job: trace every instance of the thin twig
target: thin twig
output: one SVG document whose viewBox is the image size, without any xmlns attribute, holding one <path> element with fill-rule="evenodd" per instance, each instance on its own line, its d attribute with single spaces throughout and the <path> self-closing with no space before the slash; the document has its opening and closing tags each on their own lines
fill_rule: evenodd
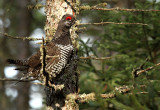
<svg viewBox="0 0 160 110">
<path fill-rule="evenodd" d="M 37 38 L 29 37 L 20 37 L 8 35 L 8 33 L 4 33 L 0 32 L 0 34 L 5 35 L 3 36 L 9 37 L 15 39 L 30 40 L 34 40 L 32 41 L 39 40 L 43 40 L 41 38 Z"/>
<path fill-rule="evenodd" d="M 36 79 L 18 79 L 6 78 L 0 78 L 0 81 L 11 81 L 24 82 L 28 82 L 38 80 Z M 40 83 L 33 82 L 30 84 L 41 85 L 45 85 L 45 83 L 42 83 L 38 82 Z"/>
<path fill-rule="evenodd" d="M 85 60 L 89 59 L 98 60 L 108 60 L 114 58 L 124 58 L 121 56 L 117 55 L 109 57 L 97 57 L 93 55 L 89 55 L 91 56 L 81 57 L 80 58 L 80 59 L 84 59 Z"/>
<path fill-rule="evenodd" d="M 0 78 L 0 81 L 13 81 L 26 82 L 35 81 L 37 79 L 17 79 L 5 78 Z"/>
<path fill-rule="evenodd" d="M 160 63 L 156 64 L 155 65 L 150 67 L 143 70 L 141 70 L 137 72 L 137 76 L 138 76 L 144 72 L 151 70 L 158 66 L 160 66 Z"/>
<path fill-rule="evenodd" d="M 94 56 L 88 56 L 86 57 L 80 57 L 80 59 L 88 59 L 101 60 L 107 60 L 113 58 L 111 57 L 103 57 L 99 58 Z"/>
<path fill-rule="evenodd" d="M 143 68 L 145 64 L 148 60 L 148 59 L 147 57 L 144 63 L 143 63 L 138 67 L 134 69 L 133 69 L 132 73 L 133 77 L 133 82 L 134 80 L 134 78 L 138 77 L 137 72 L 141 70 L 143 70 Z"/>
<path fill-rule="evenodd" d="M 113 24 L 126 25 L 142 25 L 147 26 L 149 24 L 137 23 L 122 23 L 108 22 L 101 22 L 97 23 L 81 23 L 77 25 L 98 25 L 109 24 Z"/>
</svg>

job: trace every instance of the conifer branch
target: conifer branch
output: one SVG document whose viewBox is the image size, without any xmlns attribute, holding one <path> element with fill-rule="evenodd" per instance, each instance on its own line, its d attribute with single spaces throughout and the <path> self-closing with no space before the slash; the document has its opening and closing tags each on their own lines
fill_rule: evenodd
<svg viewBox="0 0 160 110">
<path fill-rule="evenodd" d="M 145 72 L 149 71 L 157 67 L 158 66 L 160 66 L 160 63 L 159 63 L 155 64 L 155 65 L 142 70 L 140 70 L 135 74 L 138 76 Z"/>
<path fill-rule="evenodd" d="M 87 5 L 85 6 L 80 6 L 80 10 L 97 10 L 110 11 L 122 11 L 135 12 L 159 12 L 160 10 L 150 10 L 136 9 L 125 9 L 117 7 L 118 8 L 108 8 L 110 9 L 104 8 L 99 8 L 92 6 Z"/>
<path fill-rule="evenodd" d="M 98 23 L 81 23 L 78 25 L 98 25 L 109 24 L 113 24 L 126 25 L 142 25 L 147 26 L 149 24 L 137 23 L 122 23 L 108 22 L 100 22 Z"/>
<path fill-rule="evenodd" d="M 5 35 L 3 36 L 9 37 L 15 39 L 30 40 L 34 41 L 37 40 L 43 40 L 41 38 L 37 38 L 29 37 L 24 37 L 22 36 L 20 37 L 8 35 L 8 33 L 4 33 L 0 32 L 0 34 Z"/>
<path fill-rule="evenodd" d="M 80 94 L 77 96 L 77 100 L 81 103 L 92 101 L 95 101 L 96 100 L 96 96 L 98 96 L 98 95 L 94 94 L 96 93 L 91 93 L 87 94 L 83 93 L 85 94 Z M 99 95 L 101 97 L 106 99 L 109 98 L 113 98 L 117 95 L 114 93 L 109 93 L 107 94 L 101 94 Z"/>
<path fill-rule="evenodd" d="M 133 89 L 128 87 L 128 86 L 124 86 L 120 87 L 116 87 L 114 92 L 113 93 L 99 94 L 99 95 L 94 93 L 86 94 L 80 94 L 77 96 L 77 100 L 81 103 L 87 102 L 90 101 L 95 101 L 96 99 L 96 97 L 100 97 L 106 99 L 113 98 L 117 96 L 116 94 L 117 92 L 121 94 L 125 94 L 130 92 L 130 91 Z"/>
<path fill-rule="evenodd" d="M 91 101 L 95 101 L 97 97 L 100 97 L 104 99 L 108 99 L 117 97 L 118 93 L 115 92 L 113 93 L 99 94 L 100 95 L 93 93 L 85 94 L 81 94 L 77 95 L 77 99 L 79 103 L 83 103 Z M 122 87 L 124 90 L 123 92 L 117 91 L 121 94 L 128 94 L 132 95 L 133 94 L 148 94 L 149 92 L 144 91 L 133 93 L 131 92 L 132 88 L 124 88 L 126 87 L 123 88 L 123 85 L 121 88 L 122 90 Z M 160 91 L 157 92 L 160 93 Z"/>
</svg>

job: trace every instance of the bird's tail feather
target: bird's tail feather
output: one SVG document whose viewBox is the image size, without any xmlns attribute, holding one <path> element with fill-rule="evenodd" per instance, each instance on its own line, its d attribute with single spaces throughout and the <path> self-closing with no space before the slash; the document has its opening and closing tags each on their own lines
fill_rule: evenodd
<svg viewBox="0 0 160 110">
<path fill-rule="evenodd" d="M 13 64 L 21 66 L 27 66 L 28 65 L 26 60 L 19 60 L 7 59 L 7 61 L 9 64 Z"/>
<path fill-rule="evenodd" d="M 23 71 L 28 70 L 27 66 L 26 68 L 20 68 L 22 67 L 18 68 L 15 68 L 15 70 Z"/>
</svg>

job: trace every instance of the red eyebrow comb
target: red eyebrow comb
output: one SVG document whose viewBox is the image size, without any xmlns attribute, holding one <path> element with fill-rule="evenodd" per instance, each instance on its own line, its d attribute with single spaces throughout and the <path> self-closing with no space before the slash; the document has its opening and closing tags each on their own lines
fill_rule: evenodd
<svg viewBox="0 0 160 110">
<path fill-rule="evenodd" d="M 67 20 L 71 20 L 73 18 L 71 16 L 67 16 L 66 19 Z"/>
</svg>

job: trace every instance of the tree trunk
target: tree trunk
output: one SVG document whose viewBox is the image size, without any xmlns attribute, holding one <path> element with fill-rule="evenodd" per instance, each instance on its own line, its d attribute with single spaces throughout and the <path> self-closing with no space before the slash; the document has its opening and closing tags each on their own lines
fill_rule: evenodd
<svg viewBox="0 0 160 110">
<path fill-rule="evenodd" d="M 30 14 L 28 9 L 27 8 L 27 1 L 25 0 L 18 0 L 16 1 L 17 3 L 17 8 L 19 9 L 17 13 L 17 35 L 20 36 L 29 36 L 30 32 L 30 24 L 31 26 L 30 19 Z M 30 83 L 28 82 L 26 83 L 21 83 L 21 84 L 17 86 L 18 93 L 17 102 L 17 110 L 29 110 L 29 103 L 30 97 L 29 99 L 30 91 Z M 18 45 L 18 50 L 20 51 L 18 55 L 18 59 L 26 59 L 29 55 L 29 43 L 30 42 L 26 41 L 19 40 L 18 44 L 17 47 Z M 19 74 L 18 77 L 20 76 L 20 77 L 23 75 Z"/>
<path fill-rule="evenodd" d="M 6 64 L 6 63 L 5 59 L 9 57 L 7 56 L 10 56 L 9 49 L 7 44 L 8 42 L 7 43 L 7 39 L 6 37 L 1 35 L 0 42 L 0 78 L 5 78 L 5 74 L 4 71 Z M 5 91 L 6 93 L 6 85 L 9 84 L 4 81 L 0 81 L 0 110 L 4 110 L 8 109 L 11 105 L 9 102 L 9 98 L 6 94 Z M 1 19 L 3 23 L 4 24 L 0 26 L 2 26 L 0 29 L 1 32 L 6 33 L 8 32 L 8 27 L 5 26 L 5 22 L 8 17 L 6 13 L 7 13 L 5 9 L 6 6 L 8 2 L 7 0 L 3 1 L 2 1 L 0 6 L 2 10 L 3 11 L 5 12 L 1 15 Z"/>
<path fill-rule="evenodd" d="M 68 97 L 75 97 L 78 92 L 78 76 L 76 72 L 76 67 L 77 67 L 75 59 L 71 59 L 74 61 L 69 65 L 71 66 L 64 70 L 64 74 L 59 76 L 54 79 L 53 80 L 53 84 L 58 83 L 56 84 L 63 85 L 65 86 L 60 90 L 55 90 L 55 88 L 47 87 L 45 87 L 46 96 L 46 100 L 47 110 L 77 110 L 78 108 L 78 104 L 73 100 L 68 99 Z M 68 5 L 65 1 L 66 0 L 46 0 L 46 24 L 45 28 L 46 36 L 48 39 L 52 39 L 56 30 L 59 21 L 62 17 L 62 16 L 66 14 L 70 14 L 74 15 L 75 14 L 73 11 L 72 7 Z M 67 0 L 71 5 L 74 3 L 76 2 L 72 0 Z M 73 32 L 71 34 L 72 37 L 72 34 L 76 34 Z"/>
<path fill-rule="evenodd" d="M 7 97 L 5 93 L 5 81 L 1 81 L 0 84 L 0 110 L 5 110 L 7 107 Z M 1 73 L 0 77 L 4 78 L 5 74 L 4 73 L 4 65 L 1 65 L 0 69 L 0 73 Z M 0 62 L 1 64 L 5 64 L 3 63 L 5 62 L 1 63 L 3 62 Z"/>
</svg>

